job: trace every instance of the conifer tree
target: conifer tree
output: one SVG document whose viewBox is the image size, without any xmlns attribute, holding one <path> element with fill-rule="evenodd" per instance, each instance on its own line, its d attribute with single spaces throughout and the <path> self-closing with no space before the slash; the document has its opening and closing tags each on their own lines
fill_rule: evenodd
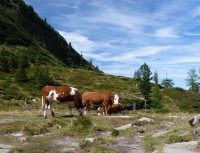
<svg viewBox="0 0 200 153">
<path fill-rule="evenodd" d="M 50 74 L 49 69 L 47 68 L 44 70 L 43 70 L 38 66 L 37 65 L 34 75 L 34 83 L 36 88 L 40 89 L 45 86 L 48 85 L 56 85 L 56 84 L 52 78 Z"/>
<path fill-rule="evenodd" d="M 190 88 L 188 89 L 195 92 L 199 92 L 199 81 L 198 83 L 199 77 L 198 76 L 195 68 L 192 68 L 188 73 L 187 72 L 188 76 L 186 80 L 186 85 Z"/>
<path fill-rule="evenodd" d="M 141 80 L 141 77 L 140 70 L 136 70 L 134 74 L 134 79 L 139 80 Z"/>
<path fill-rule="evenodd" d="M 166 72 L 166 79 L 163 79 L 161 83 L 161 85 L 165 88 L 173 88 L 174 84 L 172 79 L 168 79 L 167 74 Z"/>
<path fill-rule="evenodd" d="M 157 70 L 154 74 L 153 79 L 155 83 L 153 90 L 152 96 L 151 100 L 152 98 L 151 102 L 151 106 L 152 108 L 156 108 L 161 109 L 162 107 L 161 101 L 162 97 L 161 95 L 159 86 L 158 81 L 158 75 Z"/>
<path fill-rule="evenodd" d="M 27 82 L 28 80 L 26 69 L 28 66 L 29 65 L 27 61 L 24 57 L 21 57 L 19 60 L 19 66 L 16 72 L 16 80 L 20 82 Z"/>
<path fill-rule="evenodd" d="M 149 101 L 150 100 L 149 96 L 150 98 L 151 85 L 150 81 L 152 80 L 151 74 L 153 73 L 151 72 L 149 66 L 145 63 L 140 67 L 139 71 L 140 71 L 141 78 L 139 86 L 139 88 L 145 99 Z"/>
</svg>

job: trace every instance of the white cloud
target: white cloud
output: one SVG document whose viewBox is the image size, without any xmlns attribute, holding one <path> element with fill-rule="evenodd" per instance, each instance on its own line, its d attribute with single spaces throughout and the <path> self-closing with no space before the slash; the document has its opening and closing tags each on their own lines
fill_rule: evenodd
<svg viewBox="0 0 200 153">
<path fill-rule="evenodd" d="M 167 28 L 163 28 L 156 30 L 156 32 L 154 36 L 157 37 L 161 37 L 165 38 L 163 37 L 172 38 L 179 38 L 180 36 L 176 34 L 177 32 L 176 31 L 178 30 L 173 29 L 175 28 L 169 27 Z"/>
<path fill-rule="evenodd" d="M 84 52 L 88 53 L 86 52 L 91 52 L 94 47 L 95 49 L 96 44 L 93 41 L 89 40 L 89 38 L 80 34 L 77 32 L 72 32 L 58 31 L 66 40 L 67 41 L 69 42 L 67 43 L 71 42 L 73 48 L 75 48 L 77 52 L 78 51 L 80 54 L 82 50 Z"/>
<path fill-rule="evenodd" d="M 137 1 L 127 0 L 121 0 L 116 3 L 115 0 L 106 0 L 96 1 L 98 0 L 82 1 L 50 0 L 44 3 L 44 1 L 39 4 L 39 0 L 25 0 L 37 7 L 42 16 L 47 18 L 47 20 L 65 38 L 68 43 L 71 42 L 74 49 L 83 54 L 84 58 L 88 59 L 92 59 L 94 64 L 100 67 L 100 69 L 107 73 L 115 75 L 123 75 L 132 77 L 135 70 L 139 68 L 145 61 L 148 64 L 153 72 L 157 70 L 161 78 L 165 77 L 166 73 L 168 73 L 170 78 L 176 80 L 178 85 L 183 83 L 189 69 L 200 64 L 200 43 L 199 39 L 200 33 L 199 27 L 200 23 L 198 19 L 200 15 L 200 6 L 198 0 L 185 1 L 179 0 L 170 0 L 166 1 L 154 0 Z"/>
<path fill-rule="evenodd" d="M 200 57 L 191 57 L 187 56 L 189 57 L 184 57 L 178 58 L 170 62 L 172 64 L 177 64 L 180 63 L 178 64 L 185 63 L 199 63 L 200 65 Z"/>
<path fill-rule="evenodd" d="M 194 18 L 200 16 L 200 6 L 197 6 L 192 13 L 192 17 Z"/>
</svg>

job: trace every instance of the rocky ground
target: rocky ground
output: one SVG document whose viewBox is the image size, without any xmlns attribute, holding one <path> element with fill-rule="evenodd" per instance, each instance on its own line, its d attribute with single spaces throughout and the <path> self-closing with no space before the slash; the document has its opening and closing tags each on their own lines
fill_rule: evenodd
<svg viewBox="0 0 200 153">
<path fill-rule="evenodd" d="M 116 138 L 116 144 L 112 144 L 108 147 L 115 148 L 118 152 L 123 153 L 146 153 L 150 152 L 146 150 L 144 146 L 142 141 L 146 133 L 142 131 L 135 132 L 131 139 L 126 139 L 125 137 L 121 137 L 121 136 Z M 159 152 L 168 153 L 194 153 L 199 152 L 196 150 L 198 143 L 198 141 L 189 141 L 187 142 L 179 142 L 170 144 L 166 144 L 161 148 L 153 151 L 153 153 L 161 153 Z M 76 153 L 81 151 L 78 149 L 79 145 L 77 137 L 73 136 L 67 136 L 63 139 L 57 139 L 52 141 L 56 147 L 62 148 L 62 152 L 69 152 Z M 164 124 L 154 128 L 149 131 L 151 132 L 147 131 L 153 136 L 151 137 L 160 137 L 170 131 L 171 128 L 175 126 L 176 122 L 176 119 L 172 121 L 166 121 Z M 12 152 L 12 151 L 14 147 L 10 144 L 2 144 L 4 143 L 0 144 L 0 153 L 7 153 Z M 19 131 L 20 132 L 12 133 L 10 136 L 17 138 L 20 142 L 27 143 L 26 140 L 27 138 L 24 133 Z M 125 130 L 129 128 L 138 128 L 139 125 L 133 123 L 129 123 L 115 128 L 117 130 L 122 131 L 120 130 Z M 18 121 L 22 121 L 22 119 L 13 118 L 1 118 L 0 120 L 0 124 L 4 124 L 6 123 Z M 146 123 L 150 122 L 154 122 L 154 118 L 142 117 L 137 120 Z M 111 135 L 111 132 L 107 131 L 102 131 L 99 135 L 99 137 L 106 137 Z M 116 116 L 107 116 L 110 118 L 130 118 L 133 116 L 129 116 L 120 115 Z M 186 122 L 188 118 L 182 118 L 182 116 L 167 116 L 170 118 L 174 117 L 178 120 L 182 120 L 182 119 Z M 85 139 L 91 143 L 98 137 L 90 137 Z M 42 137 L 45 135 L 37 135 L 34 137 Z M 181 134 L 187 134 L 188 131 L 185 131 Z M 187 122 L 185 123 L 188 124 Z"/>
</svg>

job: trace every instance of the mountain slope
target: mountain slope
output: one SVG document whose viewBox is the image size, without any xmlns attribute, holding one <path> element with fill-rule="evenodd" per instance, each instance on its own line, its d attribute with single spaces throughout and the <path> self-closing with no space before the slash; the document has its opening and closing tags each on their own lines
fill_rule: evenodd
<svg viewBox="0 0 200 153">
<path fill-rule="evenodd" d="M 71 45 L 67 43 L 63 37 L 42 19 L 36 14 L 31 6 L 27 6 L 22 0 L 0 0 L 0 36 L 1 34 L 0 42 L 1 44 L 26 46 L 25 47 L 29 48 L 34 46 L 37 51 L 29 50 L 26 56 L 29 54 L 35 56 L 39 54 L 44 61 L 46 55 L 41 55 L 44 54 L 41 50 L 45 50 L 51 54 L 67 67 L 81 68 L 91 69 L 96 70 L 96 68 L 83 58 L 79 53 L 75 51 Z"/>
</svg>

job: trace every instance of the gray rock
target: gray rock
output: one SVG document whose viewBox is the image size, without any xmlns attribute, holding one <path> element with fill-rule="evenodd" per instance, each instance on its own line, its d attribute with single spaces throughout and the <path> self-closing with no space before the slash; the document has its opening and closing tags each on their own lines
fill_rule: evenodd
<svg viewBox="0 0 200 153">
<path fill-rule="evenodd" d="M 154 120 L 150 118 L 145 117 L 141 117 L 143 118 L 139 119 L 140 122 L 145 122 L 143 121 L 149 122 L 153 122 Z"/>
<path fill-rule="evenodd" d="M 91 143 L 94 142 L 95 138 L 87 138 L 84 140 L 91 142 Z"/>
<path fill-rule="evenodd" d="M 13 147 L 10 145 L 0 144 L 0 153 L 10 153 L 11 152 Z"/>
<path fill-rule="evenodd" d="M 191 126 L 195 126 L 194 125 L 199 123 L 200 119 L 200 114 L 197 115 L 189 119 L 188 121 Z"/>
<path fill-rule="evenodd" d="M 114 128 L 117 130 L 124 130 L 128 128 L 134 127 L 138 127 L 137 126 L 132 124 L 128 124 L 120 127 Z"/>
<path fill-rule="evenodd" d="M 198 143 L 198 141 L 192 141 L 188 142 L 183 142 L 171 144 L 165 144 L 164 148 L 163 149 L 163 153 L 195 153 L 194 150 L 195 150 Z"/>
<path fill-rule="evenodd" d="M 200 127 L 193 129 L 192 132 L 194 135 L 200 135 Z"/>
</svg>

